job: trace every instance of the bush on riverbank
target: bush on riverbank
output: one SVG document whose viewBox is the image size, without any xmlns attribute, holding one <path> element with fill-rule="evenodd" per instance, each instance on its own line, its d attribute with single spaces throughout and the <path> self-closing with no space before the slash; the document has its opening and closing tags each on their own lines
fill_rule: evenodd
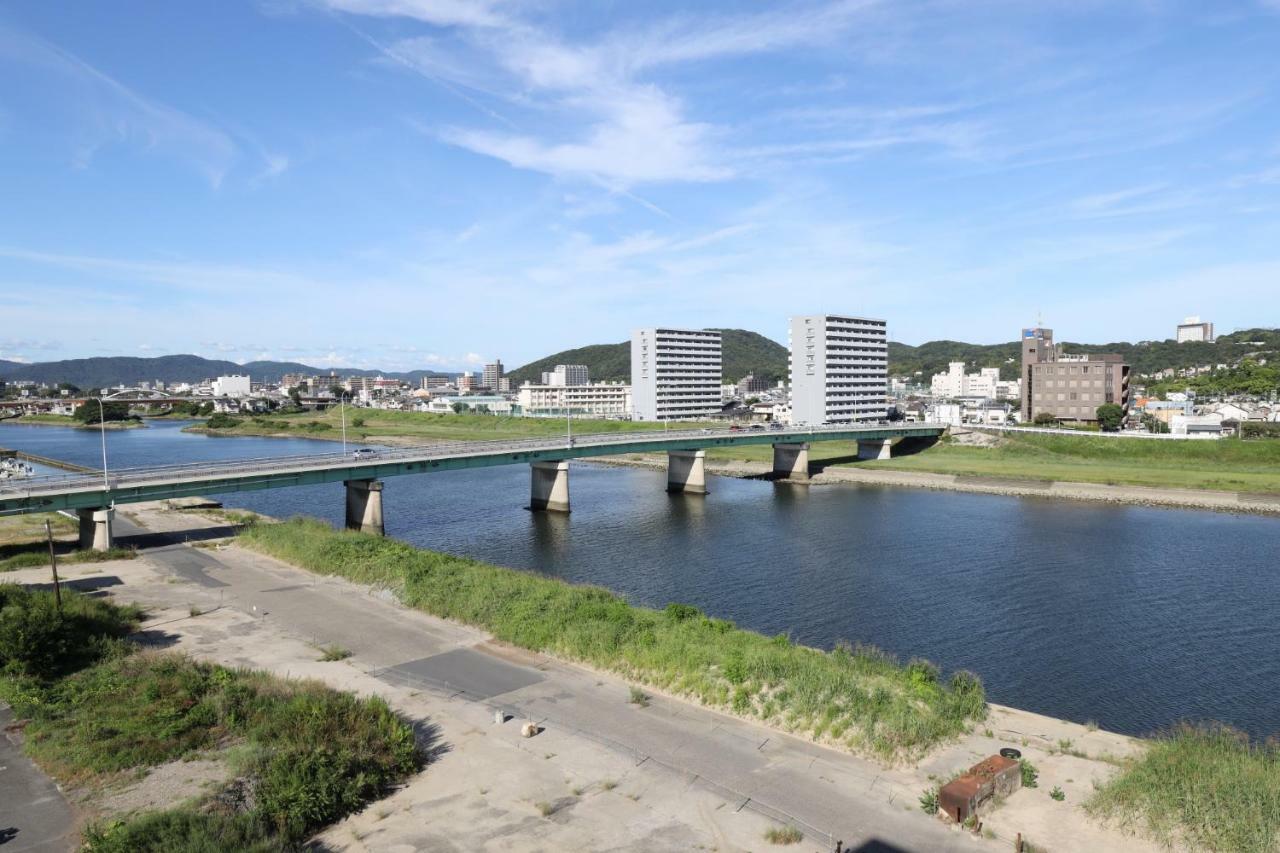
<svg viewBox="0 0 1280 853">
<path fill-rule="evenodd" d="M 1126 766 L 1122 772 L 1099 789 L 1085 806 L 1094 816 L 1148 831 L 1165 843 L 1180 840 L 1194 848 L 1233 853 L 1280 850 L 1280 745 L 1273 740 L 1261 745 L 1250 744 L 1245 735 L 1222 725 L 1194 727 L 1185 725 L 1151 743 L 1146 752 Z"/>
<path fill-rule="evenodd" d="M 631 606 L 617 595 L 597 587 L 571 585 L 530 573 L 414 548 L 394 540 L 334 530 L 319 521 L 297 518 L 285 523 L 253 526 L 241 533 L 242 544 L 312 571 L 395 590 L 405 605 L 485 629 L 502 641 L 608 669 L 674 694 L 880 758 L 915 758 L 987 715 L 983 689 L 977 677 L 961 671 L 942 684 L 935 666 L 916 661 L 904 668 L 876 649 L 843 645 L 829 653 L 735 628 L 731 622 L 708 617 L 689 605 L 670 605 L 664 612 Z"/>
<path fill-rule="evenodd" d="M 201 663 L 176 654 L 137 652 L 118 638 L 135 627 L 139 611 L 65 592 L 62 619 L 54 613 L 51 594 L 0 585 L 0 694 L 24 721 L 25 750 L 59 782 L 92 785 L 169 762 L 225 749 L 231 780 L 194 803 L 91 827 L 85 832 L 89 851 L 224 851 L 293 849 L 319 828 L 363 807 L 421 766 L 413 729 L 378 698 L 358 698 L 310 681 L 283 680 L 268 674 Z"/>
<path fill-rule="evenodd" d="M 61 611 L 57 608 L 54 594 L 50 591 L 34 590 L 11 584 L 0 584 L 0 675 L 24 681 L 51 681 L 118 652 L 122 638 L 132 631 L 141 617 L 141 611 L 135 607 L 119 607 L 65 590 Z"/>
</svg>

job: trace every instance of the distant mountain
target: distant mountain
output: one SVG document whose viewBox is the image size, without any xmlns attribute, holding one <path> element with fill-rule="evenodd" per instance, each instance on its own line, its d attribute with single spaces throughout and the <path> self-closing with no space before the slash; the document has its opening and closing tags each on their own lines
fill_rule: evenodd
<svg viewBox="0 0 1280 853">
<path fill-rule="evenodd" d="M 725 383 L 736 382 L 748 373 L 774 381 L 785 378 L 788 370 L 788 352 L 784 346 L 755 332 L 738 329 L 720 329 L 722 340 L 722 373 Z M 513 370 L 508 374 L 514 386 L 526 381 L 539 382 L 542 371 L 550 371 L 558 364 L 583 364 L 588 366 L 591 381 L 630 381 L 630 341 L 614 344 L 597 344 L 558 352 Z"/>
<path fill-rule="evenodd" d="M 51 386 L 65 381 L 85 389 L 123 384 L 128 385 L 159 380 L 166 383 L 195 382 L 221 375 L 247 374 L 255 381 L 278 382 L 285 373 L 327 374 L 330 370 L 294 362 L 256 361 L 241 364 L 224 360 L 212 360 L 193 355 L 174 355 L 149 358 L 127 357 L 99 357 L 24 364 L 0 360 L 0 378 L 11 380 L 28 380 Z M 458 374 L 423 370 L 404 372 L 385 372 L 373 370 L 335 369 L 342 376 L 369 376 L 380 375 L 416 383 L 424 376 L 454 376 Z"/>
</svg>

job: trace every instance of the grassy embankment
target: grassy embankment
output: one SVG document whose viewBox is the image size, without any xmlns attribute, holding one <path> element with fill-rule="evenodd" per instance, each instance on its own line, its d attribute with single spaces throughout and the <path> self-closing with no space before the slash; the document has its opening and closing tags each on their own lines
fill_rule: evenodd
<svg viewBox="0 0 1280 853">
<path fill-rule="evenodd" d="M 114 548 L 108 551 L 78 550 L 78 526 L 75 522 L 57 513 L 35 513 L 25 515 L 0 518 L 0 572 L 4 572 L 49 564 L 49 557 L 44 523 L 47 519 L 51 524 L 59 563 L 89 563 L 120 559 L 131 559 L 136 555 L 132 549 Z"/>
<path fill-rule="evenodd" d="M 968 446 L 945 440 L 927 450 L 883 461 L 856 462 L 856 446 L 847 442 L 814 443 L 810 452 L 811 462 L 842 460 L 831 464 L 876 470 L 937 473 L 966 476 L 1092 483 L 1116 485 L 1251 492 L 1280 492 L 1280 441 L 1242 441 L 1233 439 L 1181 441 L 1053 435 L 1031 433 L 1006 435 L 993 447 Z M 773 453 L 768 445 L 709 450 L 708 459 L 770 461 Z"/>
<path fill-rule="evenodd" d="M 1155 740 L 1142 756 L 1131 761 L 1115 778 L 1101 787 L 1085 805 L 1090 814 L 1149 834 L 1164 843 L 1181 842 L 1184 847 L 1228 853 L 1272 853 L 1280 849 L 1280 745 L 1273 741 L 1259 745 L 1251 744 L 1239 733 L 1223 727 L 1183 727 Z"/>
<path fill-rule="evenodd" d="M 54 425 L 97 430 L 101 429 L 98 424 L 86 424 L 70 416 L 51 414 L 31 414 L 0 420 L 0 424 Z M 109 430 L 138 428 L 146 425 L 136 418 L 122 421 L 108 421 L 104 426 Z"/>
<path fill-rule="evenodd" d="M 381 437 L 422 441 L 473 441 L 564 436 L 567 424 L 561 418 L 530 418 L 464 414 L 460 415 L 385 411 L 347 407 L 346 412 L 347 442 L 378 441 Z M 187 431 L 226 435 L 287 435 L 341 440 L 341 422 L 340 409 L 332 408 L 325 411 L 286 415 L 236 416 L 236 426 L 219 429 L 192 425 Z M 574 419 L 572 427 L 575 434 L 608 433 L 662 429 L 661 425 L 631 421 Z M 670 424 L 671 428 L 699 428 L 706 424 Z"/>
<path fill-rule="evenodd" d="M 176 654 L 139 652 L 123 638 L 137 626 L 140 611 L 67 592 L 59 614 L 51 594 L 0 584 L 0 695 L 24 722 L 25 750 L 62 784 L 94 789 L 127 783 L 160 764 L 195 758 L 218 759 L 226 764 L 226 778 L 216 790 L 171 807 L 90 826 L 85 833 L 86 849 L 100 853 L 254 851 L 293 849 L 321 827 L 363 807 L 421 766 L 412 728 L 377 698 L 362 699 L 307 681 L 282 680 L 268 674 L 204 664 Z"/>
<path fill-rule="evenodd" d="M 289 522 L 251 526 L 239 535 L 244 545 L 306 569 L 394 590 L 405 605 L 487 630 L 504 642 L 599 667 L 714 708 L 722 709 L 849 750 L 890 760 L 917 758 L 939 743 L 958 735 L 987 714 L 983 689 L 975 675 L 960 672 L 941 684 L 935 666 L 915 660 L 904 667 L 877 650 L 843 646 L 830 653 L 794 644 L 784 636 L 769 638 L 704 615 L 691 606 L 671 604 L 663 612 L 633 606 L 602 588 L 572 585 L 530 573 L 414 548 L 391 539 L 334 530 L 319 521 L 294 519 Z"/>
</svg>

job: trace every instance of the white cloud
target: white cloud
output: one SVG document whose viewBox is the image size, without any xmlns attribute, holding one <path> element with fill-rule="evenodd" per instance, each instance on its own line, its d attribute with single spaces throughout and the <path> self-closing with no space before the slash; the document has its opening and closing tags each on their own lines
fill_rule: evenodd
<svg viewBox="0 0 1280 853">
<path fill-rule="evenodd" d="M 334 11 L 377 17 L 407 17 L 437 26 L 470 26 L 489 27 L 503 25 L 507 19 L 495 9 L 500 4 L 479 0 L 318 0 L 325 6 Z"/>
<path fill-rule="evenodd" d="M 714 161 L 711 127 L 682 120 L 678 103 L 652 88 L 621 93 L 617 100 L 588 99 L 590 108 L 605 115 L 593 125 L 584 140 L 566 142 L 549 142 L 534 137 L 455 128 L 441 133 L 441 138 L 457 146 L 505 161 L 513 166 L 560 176 L 588 177 L 611 187 L 626 188 L 640 183 L 674 181 L 710 182 L 732 176 L 730 168 Z"/>
</svg>

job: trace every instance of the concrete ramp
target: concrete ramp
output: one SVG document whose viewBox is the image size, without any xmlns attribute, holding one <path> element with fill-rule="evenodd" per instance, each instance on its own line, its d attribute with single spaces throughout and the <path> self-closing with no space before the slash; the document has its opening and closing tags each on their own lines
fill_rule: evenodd
<svg viewBox="0 0 1280 853">
<path fill-rule="evenodd" d="M 464 694 L 474 700 L 484 700 L 542 682 L 545 677 L 531 668 L 514 665 L 474 650 L 464 648 L 410 661 L 375 671 L 373 675 L 387 683 L 399 686 L 430 687 Z"/>
</svg>

